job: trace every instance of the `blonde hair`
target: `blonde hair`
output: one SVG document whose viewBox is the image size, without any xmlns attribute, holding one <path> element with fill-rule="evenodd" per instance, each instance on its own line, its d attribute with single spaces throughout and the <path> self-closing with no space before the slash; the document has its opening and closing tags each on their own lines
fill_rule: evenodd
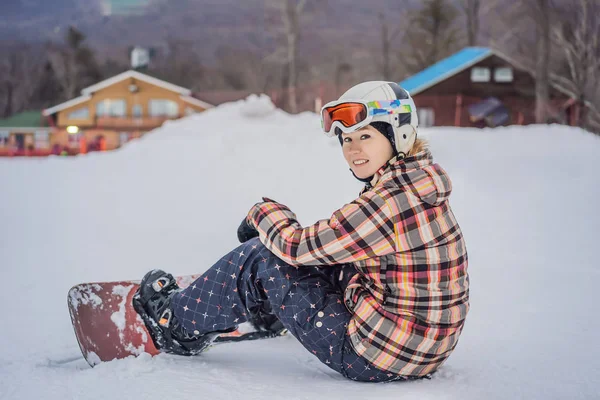
<svg viewBox="0 0 600 400">
<path fill-rule="evenodd" d="M 407 156 L 412 156 L 416 154 L 426 150 L 429 148 L 429 144 L 426 140 L 417 138 L 414 143 Z"/>
</svg>

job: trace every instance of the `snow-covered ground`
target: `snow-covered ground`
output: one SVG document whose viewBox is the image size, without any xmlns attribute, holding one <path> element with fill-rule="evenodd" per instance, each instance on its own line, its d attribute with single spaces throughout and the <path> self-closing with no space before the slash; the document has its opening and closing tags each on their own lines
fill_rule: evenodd
<svg viewBox="0 0 600 400">
<path fill-rule="evenodd" d="M 317 115 L 310 113 L 291 116 L 269 107 L 268 101 L 255 99 L 222 106 L 169 124 L 117 151 L 72 158 L 24 159 L 0 159 L 0 303 L 2 311 L 0 334 L 0 399 L 121 399 L 146 398 L 207 399 L 471 399 L 600 399 L 600 315 L 598 309 L 600 202 L 600 138 L 577 129 L 555 126 L 510 127 L 491 130 L 440 128 L 423 130 L 421 135 L 429 139 L 434 157 L 451 175 L 455 189 L 450 200 L 464 232 L 470 256 L 471 309 L 461 341 L 447 363 L 430 381 L 384 384 L 364 384 L 347 381 L 321 364 L 291 337 L 221 346 L 193 359 L 166 355 L 109 362 L 91 369 L 81 357 L 66 309 L 66 293 L 72 285 L 87 281 L 138 279 L 150 268 L 162 268 L 176 274 L 200 273 L 236 244 L 236 227 L 251 206 L 264 195 L 291 206 L 304 225 L 313 223 L 354 198 L 360 188 L 346 167 L 337 141 L 321 135 Z"/>
</svg>

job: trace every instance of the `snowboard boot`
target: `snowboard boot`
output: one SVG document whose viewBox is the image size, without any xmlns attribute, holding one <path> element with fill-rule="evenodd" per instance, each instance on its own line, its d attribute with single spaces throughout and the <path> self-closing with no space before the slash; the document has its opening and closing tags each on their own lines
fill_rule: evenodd
<svg viewBox="0 0 600 400">
<path fill-rule="evenodd" d="M 145 275 L 140 283 L 140 286 L 134 295 L 132 301 L 134 308 L 144 322 L 156 348 L 164 352 L 187 356 L 197 355 L 206 349 L 220 334 L 232 331 L 236 328 L 226 331 L 212 332 L 200 335 L 191 334 L 187 332 L 174 315 L 171 305 L 171 301 L 174 294 L 181 290 L 172 275 L 160 270 L 152 270 Z"/>
</svg>

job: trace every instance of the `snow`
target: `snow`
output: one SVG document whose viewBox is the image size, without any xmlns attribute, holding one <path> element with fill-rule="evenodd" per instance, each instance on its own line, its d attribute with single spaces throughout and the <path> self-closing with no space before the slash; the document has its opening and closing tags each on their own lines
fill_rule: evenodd
<svg viewBox="0 0 600 400">
<path fill-rule="evenodd" d="M 92 370 L 81 357 L 66 307 L 68 288 L 82 282 L 139 279 L 150 269 L 161 268 L 176 274 L 200 273 L 236 244 L 236 228 L 248 209 L 264 195 L 290 206 L 304 225 L 325 217 L 356 196 L 361 187 L 349 173 L 336 140 L 322 136 L 317 115 L 309 112 L 291 116 L 273 107 L 268 98 L 256 96 L 246 101 L 227 104 L 172 122 L 115 152 L 70 158 L 26 159 L 0 159 L 2 202 L 0 209 L 0 267 L 4 284 L 0 293 L 3 315 L 0 336 L 0 399 L 99 399 L 152 398 L 167 393 L 177 399 L 346 399 L 350 398 L 405 399 L 587 399 L 600 397 L 600 327 L 596 292 L 600 274 L 597 251 L 598 242 L 600 183 L 600 138 L 578 129 L 556 126 L 511 127 L 485 130 L 449 128 L 423 129 L 421 135 L 430 141 L 434 158 L 450 173 L 454 188 L 450 201 L 465 235 L 470 258 L 471 310 L 461 340 L 449 360 L 430 381 L 374 385 L 349 382 L 320 363 L 292 337 L 217 346 L 201 356 L 188 358 L 166 355 L 140 357 L 100 364 Z"/>
<path fill-rule="evenodd" d="M 119 332 L 119 336 L 123 339 L 123 333 L 122 333 L 125 328 L 126 321 L 125 312 L 126 303 L 128 294 L 134 287 L 134 285 L 125 286 L 119 285 L 113 288 L 112 294 L 117 296 L 121 296 L 121 301 L 119 304 L 119 310 L 111 314 L 111 321 L 116 325 Z"/>
<path fill-rule="evenodd" d="M 82 285 L 69 291 L 69 300 L 72 306 L 76 309 L 81 304 L 87 305 L 91 303 L 93 306 L 97 307 L 102 305 L 102 299 L 94 293 L 94 289 L 99 291 L 100 286 L 96 284 L 90 284 L 86 285 Z"/>
</svg>

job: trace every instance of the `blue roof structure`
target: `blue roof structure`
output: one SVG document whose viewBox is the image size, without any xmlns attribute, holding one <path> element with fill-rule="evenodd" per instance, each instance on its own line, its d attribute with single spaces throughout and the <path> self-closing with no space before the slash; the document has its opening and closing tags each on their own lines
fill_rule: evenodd
<svg viewBox="0 0 600 400">
<path fill-rule="evenodd" d="M 491 49 L 484 47 L 468 47 L 436 63 L 416 74 L 406 79 L 398 84 L 409 92 L 411 96 L 428 88 L 460 72 L 493 54 Z"/>
</svg>

